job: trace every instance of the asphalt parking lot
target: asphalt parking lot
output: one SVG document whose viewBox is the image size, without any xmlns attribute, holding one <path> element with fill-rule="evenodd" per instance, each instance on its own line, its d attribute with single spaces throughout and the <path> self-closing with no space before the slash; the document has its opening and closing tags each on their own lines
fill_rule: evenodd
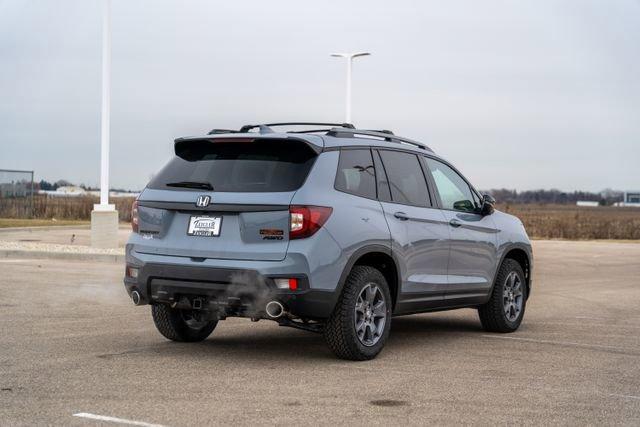
<svg viewBox="0 0 640 427">
<path fill-rule="evenodd" d="M 82 413 L 171 426 L 226 424 L 368 425 L 427 424 L 601 424 L 640 425 L 640 243 L 538 241 L 534 245 L 536 260 L 533 293 L 520 331 L 507 335 L 483 333 L 475 311 L 471 309 L 394 318 L 388 346 L 374 362 L 337 361 L 324 345 L 322 336 L 277 326 L 274 322 L 231 319 L 220 323 L 211 338 L 200 344 L 180 344 L 166 341 L 155 331 L 148 307 L 133 307 L 121 284 L 122 264 L 0 258 L 0 425 L 92 425 L 99 421 L 72 415 Z"/>
</svg>

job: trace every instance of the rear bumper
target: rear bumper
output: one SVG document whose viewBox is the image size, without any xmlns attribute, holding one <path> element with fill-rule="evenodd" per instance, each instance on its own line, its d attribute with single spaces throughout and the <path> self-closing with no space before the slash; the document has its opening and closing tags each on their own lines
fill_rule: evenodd
<svg viewBox="0 0 640 427">
<path fill-rule="evenodd" d="M 142 303 L 178 303 L 186 297 L 188 301 L 198 298 L 208 307 L 219 312 L 221 317 L 232 316 L 259 317 L 267 302 L 274 300 L 280 301 L 288 312 L 297 317 L 317 320 L 329 317 L 335 304 L 335 292 L 310 288 L 308 272 L 291 269 L 295 262 L 245 262 L 215 260 L 215 264 L 202 265 L 187 258 L 137 254 L 127 247 L 127 266 L 139 270 L 136 278 L 125 275 L 124 284 L 129 295 L 136 291 L 140 294 Z M 298 289 L 294 291 L 278 289 L 273 280 L 278 277 L 294 277 L 298 279 Z"/>
</svg>

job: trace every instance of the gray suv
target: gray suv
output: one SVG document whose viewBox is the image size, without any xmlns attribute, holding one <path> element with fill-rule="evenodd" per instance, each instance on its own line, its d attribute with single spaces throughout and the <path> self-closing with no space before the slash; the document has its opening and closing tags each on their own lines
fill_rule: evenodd
<svg viewBox="0 0 640 427">
<path fill-rule="evenodd" d="M 355 360 L 373 359 L 381 350 L 389 334 L 392 316 L 468 307 L 477 308 L 483 328 L 493 332 L 513 332 L 520 326 L 531 289 L 532 249 L 523 225 L 517 218 L 495 210 L 492 197 L 480 195 L 460 172 L 425 145 L 385 131 L 359 130 L 350 124 L 310 123 L 278 123 L 246 126 L 238 130 L 215 129 L 205 136 L 176 139 L 175 156 L 150 182 L 133 205 L 132 234 L 126 246 L 125 288 L 136 305 L 150 304 L 153 319 L 159 332 L 170 340 L 188 342 L 205 340 L 220 321 L 230 316 L 274 320 L 281 325 L 322 333 L 330 349 L 340 358 Z M 278 127 L 288 127 L 289 131 L 273 131 Z"/>
</svg>

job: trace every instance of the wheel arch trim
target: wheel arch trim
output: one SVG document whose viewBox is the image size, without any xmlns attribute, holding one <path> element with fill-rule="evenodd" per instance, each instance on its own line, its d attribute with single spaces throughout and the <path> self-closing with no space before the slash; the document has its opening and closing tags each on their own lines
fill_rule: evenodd
<svg viewBox="0 0 640 427">
<path fill-rule="evenodd" d="M 390 247 L 379 244 L 372 244 L 361 247 L 353 252 L 350 256 L 340 276 L 336 290 L 336 301 L 342 293 L 347 277 L 359 259 L 369 254 L 378 253 L 382 253 L 388 256 L 394 264 L 396 275 L 396 284 L 395 295 L 393 295 L 394 290 L 390 289 L 392 293 L 392 297 L 394 304 L 393 308 L 395 308 L 395 302 L 397 302 L 398 295 L 400 291 L 401 275 L 399 264 Z"/>
<path fill-rule="evenodd" d="M 506 246 L 503 250 L 498 263 L 495 270 L 494 279 L 489 296 L 490 296 L 495 286 L 498 272 L 504 261 L 508 256 L 511 253 L 515 250 L 522 251 L 525 255 L 528 266 L 528 271 L 524 270 L 527 289 L 527 300 L 530 294 L 532 285 L 533 260 L 532 251 L 530 246 L 522 243 L 513 243 Z"/>
</svg>

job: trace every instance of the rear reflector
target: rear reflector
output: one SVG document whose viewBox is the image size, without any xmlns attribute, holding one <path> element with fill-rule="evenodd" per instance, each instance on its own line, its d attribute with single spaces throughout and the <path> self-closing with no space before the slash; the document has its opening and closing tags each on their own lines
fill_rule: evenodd
<svg viewBox="0 0 640 427">
<path fill-rule="evenodd" d="M 286 289 L 294 291 L 298 289 L 298 279 L 296 278 L 275 278 L 274 281 L 278 289 Z"/>
<path fill-rule="evenodd" d="M 126 276 L 132 278 L 138 278 L 138 276 L 139 270 L 140 269 L 128 266 L 126 268 Z"/>
<path fill-rule="evenodd" d="M 316 233 L 324 224 L 332 213 L 332 207 L 312 206 L 291 206 L 290 208 L 290 239 L 296 239 L 309 237 Z"/>
</svg>

